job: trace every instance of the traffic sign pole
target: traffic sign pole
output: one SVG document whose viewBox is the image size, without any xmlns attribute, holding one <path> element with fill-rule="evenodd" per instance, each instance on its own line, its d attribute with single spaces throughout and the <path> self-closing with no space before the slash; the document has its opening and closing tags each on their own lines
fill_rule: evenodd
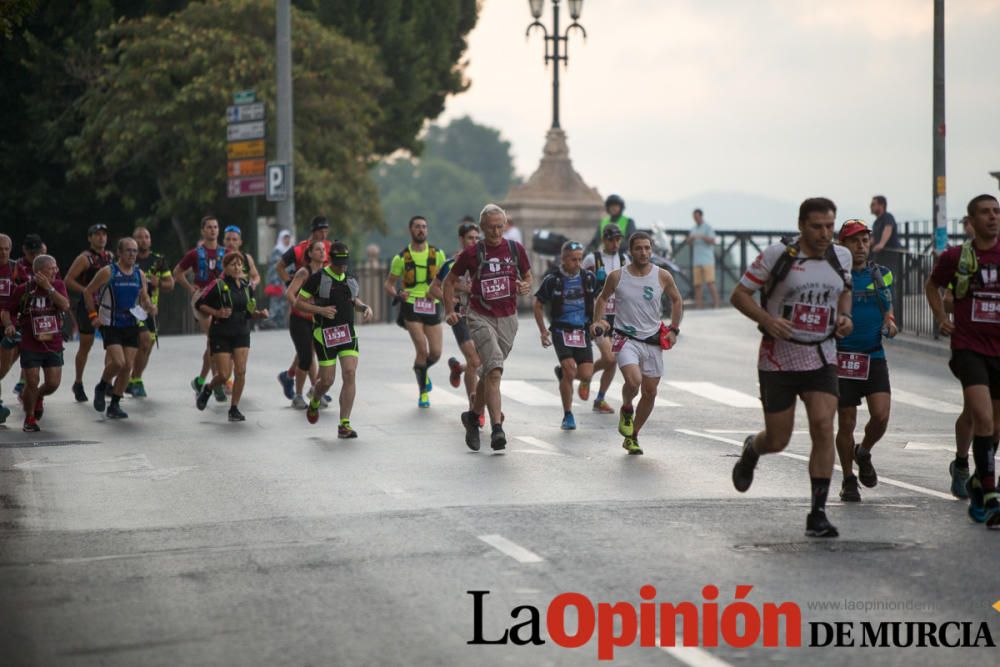
<svg viewBox="0 0 1000 667">
<path fill-rule="evenodd" d="M 286 175 L 287 198 L 277 203 L 277 213 L 279 229 L 295 230 L 294 183 L 293 144 L 293 114 L 291 64 L 291 19 L 290 0 L 277 0 L 276 5 L 276 20 L 277 134 L 277 160 L 287 164 Z"/>
</svg>

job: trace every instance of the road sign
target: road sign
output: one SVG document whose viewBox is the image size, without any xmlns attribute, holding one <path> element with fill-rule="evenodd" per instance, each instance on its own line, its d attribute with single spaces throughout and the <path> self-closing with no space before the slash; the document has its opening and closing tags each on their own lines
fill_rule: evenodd
<svg viewBox="0 0 1000 667">
<path fill-rule="evenodd" d="M 255 104 L 228 106 L 227 109 L 227 123 L 236 123 L 263 120 L 265 116 L 265 108 L 263 103 L 253 103 Z"/>
<path fill-rule="evenodd" d="M 283 201 L 287 199 L 288 195 L 288 164 L 284 162 L 267 163 L 266 182 L 267 180 L 266 199 L 269 201 Z"/>
<path fill-rule="evenodd" d="M 264 138 L 265 134 L 265 123 L 262 121 L 249 122 L 236 124 L 231 124 L 227 126 L 227 141 L 233 142 Z"/>
<path fill-rule="evenodd" d="M 240 91 L 234 94 L 233 99 L 235 105 L 253 104 L 256 100 L 256 95 L 254 90 L 245 90 L 244 91 Z"/>
<path fill-rule="evenodd" d="M 227 164 L 228 177 L 232 178 L 243 176 L 264 176 L 266 161 L 262 158 L 253 158 L 255 159 L 234 160 L 230 160 Z"/>
<path fill-rule="evenodd" d="M 266 178 L 255 176 L 253 177 L 241 177 L 228 179 L 227 192 L 229 198 L 237 197 L 264 195 L 266 188 Z"/>
<path fill-rule="evenodd" d="M 260 158 L 265 156 L 265 141 L 262 139 L 255 140 L 229 143 L 227 146 L 227 159 L 234 160 L 249 158 Z"/>
</svg>

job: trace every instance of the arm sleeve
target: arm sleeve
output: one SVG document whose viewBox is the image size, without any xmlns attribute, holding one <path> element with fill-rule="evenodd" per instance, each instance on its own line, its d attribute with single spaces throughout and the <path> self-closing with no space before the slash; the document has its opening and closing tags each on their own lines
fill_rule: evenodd
<svg viewBox="0 0 1000 667">
<path fill-rule="evenodd" d="M 396 276 L 402 276 L 403 271 L 404 267 L 404 261 L 402 257 L 398 254 L 393 256 L 390 267 L 390 274 Z"/>
</svg>

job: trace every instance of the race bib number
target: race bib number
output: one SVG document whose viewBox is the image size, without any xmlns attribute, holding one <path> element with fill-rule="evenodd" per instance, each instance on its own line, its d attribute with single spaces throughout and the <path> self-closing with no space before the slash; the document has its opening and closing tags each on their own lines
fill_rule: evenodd
<svg viewBox="0 0 1000 667">
<path fill-rule="evenodd" d="M 32 326 L 33 334 L 36 340 L 43 341 L 51 340 L 59 330 L 59 325 L 57 317 L 53 315 L 45 315 L 41 316 L 36 316 L 32 317 Z"/>
<path fill-rule="evenodd" d="M 584 330 L 562 331 L 563 340 L 565 347 L 578 348 L 586 348 L 586 336 Z"/>
<path fill-rule="evenodd" d="M 616 353 L 620 352 L 626 342 L 627 338 L 616 332 L 612 335 L 612 351 Z"/>
<path fill-rule="evenodd" d="M 413 305 L 413 309 L 416 314 L 427 315 L 434 315 L 436 312 L 436 306 L 433 300 L 425 298 L 415 298 Z"/>
<path fill-rule="evenodd" d="M 972 321 L 984 323 L 1000 323 L 1000 299 L 992 298 L 974 297 L 972 304 Z"/>
<path fill-rule="evenodd" d="M 350 332 L 350 328 L 348 324 L 344 324 L 336 326 L 327 327 L 322 330 L 325 346 L 331 348 L 350 343 L 352 339 Z"/>
<path fill-rule="evenodd" d="M 605 314 L 611 315 L 615 314 L 616 301 L 613 295 L 608 300 L 605 309 Z"/>
<path fill-rule="evenodd" d="M 495 300 L 511 297 L 510 279 L 505 276 L 491 278 L 480 280 L 481 294 L 485 300 Z"/>
<path fill-rule="evenodd" d="M 8 297 L 11 295 L 12 281 L 8 278 L 0 279 L 0 296 L 4 297 Z"/>
<path fill-rule="evenodd" d="M 847 352 L 837 352 L 838 364 L 838 375 L 840 379 L 857 380 L 867 380 L 869 377 L 870 365 L 870 354 Z"/>
<path fill-rule="evenodd" d="M 829 325 L 831 314 L 831 308 L 827 306 L 815 306 L 802 303 L 797 303 L 793 305 L 792 314 L 792 326 L 794 330 L 808 333 L 825 334 Z"/>
</svg>

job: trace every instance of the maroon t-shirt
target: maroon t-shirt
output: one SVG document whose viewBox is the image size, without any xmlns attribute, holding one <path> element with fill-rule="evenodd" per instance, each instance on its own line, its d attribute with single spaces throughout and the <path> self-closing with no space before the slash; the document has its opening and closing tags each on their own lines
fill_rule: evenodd
<svg viewBox="0 0 1000 667">
<path fill-rule="evenodd" d="M 955 330 L 951 336 L 951 348 L 971 350 L 987 356 L 1000 357 L 1000 242 L 988 250 L 975 249 L 979 269 L 970 279 L 969 291 L 964 298 L 955 300 L 953 313 Z M 952 247 L 942 253 L 934 267 L 931 279 L 937 286 L 944 287 L 954 284 L 962 247 Z"/>
<path fill-rule="evenodd" d="M 472 279 L 471 297 L 469 303 L 471 308 L 483 316 L 504 317 L 517 314 L 517 289 L 516 280 L 530 271 L 530 263 L 524 247 L 520 243 L 514 242 L 517 258 L 512 257 L 508 240 L 503 240 L 498 246 L 491 246 L 482 241 L 464 250 L 457 258 L 451 270 L 458 277 L 468 272 Z M 485 249 L 484 260 L 482 267 L 478 264 L 477 249 L 481 243 Z"/>
<path fill-rule="evenodd" d="M 204 267 L 200 267 L 199 248 L 195 248 L 187 252 L 178 263 L 183 272 L 189 270 L 193 271 L 193 284 L 200 289 L 210 284 L 222 275 L 222 259 L 226 250 L 220 246 L 214 249 L 204 248 L 205 258 Z"/>
<path fill-rule="evenodd" d="M 8 309 L 13 302 L 12 296 L 17 285 L 26 281 L 27 277 L 23 273 L 19 264 L 13 261 L 9 261 L 5 264 L 0 266 L 0 309 Z"/>
<path fill-rule="evenodd" d="M 61 330 L 63 314 L 55 305 L 47 292 L 31 281 L 17 286 L 13 293 L 11 303 L 7 310 L 21 333 L 20 349 L 40 353 L 49 352 L 59 352 L 63 350 L 63 342 Z M 68 295 L 65 285 L 61 279 L 55 279 L 52 285 L 57 292 L 68 299 Z M 25 299 L 25 293 L 30 287 L 31 291 Z"/>
</svg>

